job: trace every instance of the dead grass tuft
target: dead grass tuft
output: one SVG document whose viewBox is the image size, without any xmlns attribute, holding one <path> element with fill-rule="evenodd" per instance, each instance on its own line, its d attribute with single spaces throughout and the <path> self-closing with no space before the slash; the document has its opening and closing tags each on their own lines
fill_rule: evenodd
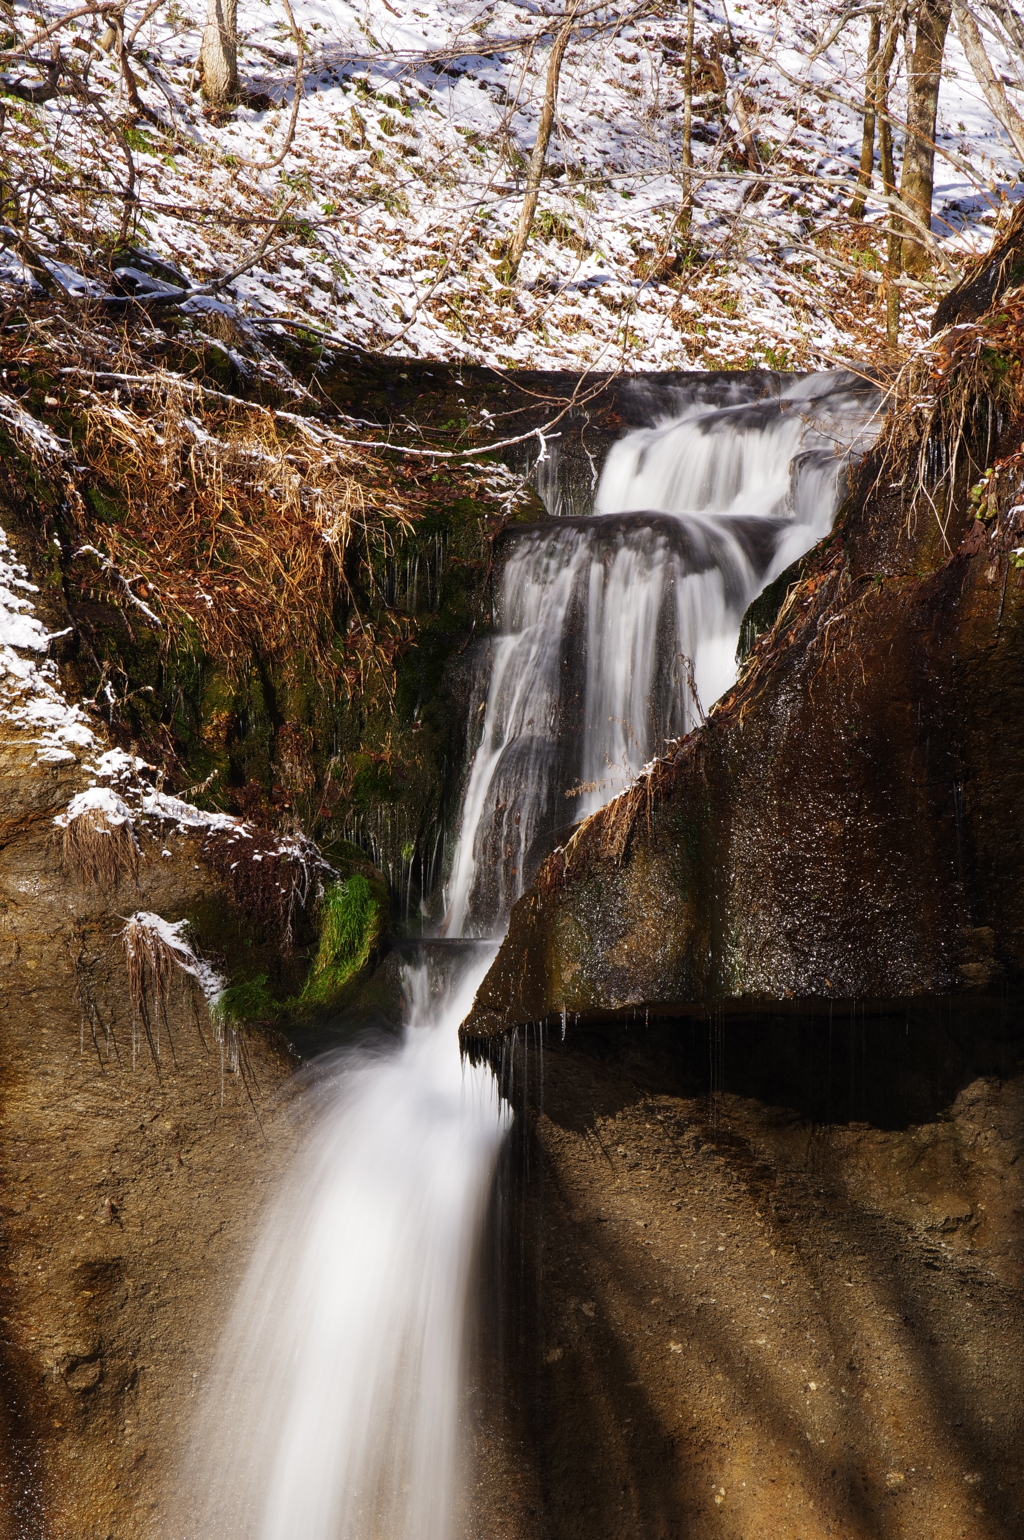
<svg viewBox="0 0 1024 1540">
<path fill-rule="evenodd" d="M 125 880 L 137 880 L 139 848 L 130 819 L 121 817 L 105 808 L 97 806 L 87 808 L 67 818 L 62 837 L 62 856 L 65 869 L 76 872 L 85 882 L 113 891 Z"/>
<path fill-rule="evenodd" d="M 167 1009 L 172 984 L 176 981 L 184 981 L 190 994 L 194 988 L 195 973 L 184 965 L 183 944 L 174 945 L 152 922 L 155 917 L 143 912 L 128 917 L 121 934 L 121 941 L 126 960 L 132 1027 L 132 1063 L 135 1068 L 139 1038 L 144 1035 L 158 1070 L 161 1061 L 162 1041 L 165 1035 L 173 1059 L 173 1045 Z"/>
<path fill-rule="evenodd" d="M 888 388 L 885 405 L 886 426 L 878 452 L 878 484 L 900 491 L 909 521 L 922 500 L 936 520 L 946 544 L 949 518 L 964 486 L 991 465 L 1001 428 L 1009 418 L 1024 415 L 1024 296 L 1006 297 L 995 309 L 977 322 L 950 327 L 903 365 Z"/>
</svg>

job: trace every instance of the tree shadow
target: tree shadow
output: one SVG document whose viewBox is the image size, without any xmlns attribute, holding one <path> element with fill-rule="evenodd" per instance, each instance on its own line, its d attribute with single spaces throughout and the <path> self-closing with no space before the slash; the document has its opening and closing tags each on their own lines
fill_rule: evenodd
<svg viewBox="0 0 1024 1540">
<path fill-rule="evenodd" d="M 592 1127 L 596 1118 L 612 1114 L 640 1093 L 686 1096 L 730 1094 L 789 1109 L 812 1124 L 867 1123 L 879 1129 L 894 1130 L 933 1120 L 950 1107 L 964 1087 L 982 1077 L 1010 1078 L 1024 1068 L 1024 1007 L 1011 996 L 962 996 L 916 1002 L 828 1001 L 781 1002 L 761 1009 L 723 1009 L 716 1013 L 650 1019 L 638 1014 L 613 1019 L 557 1022 L 524 1033 L 523 1043 L 541 1038 L 549 1058 L 566 1058 L 565 1096 L 546 1105 L 547 1114 L 578 1132 Z M 586 1065 L 587 1095 L 572 1093 L 573 1065 Z M 488 1054 L 499 1073 L 507 1047 Z"/>
<path fill-rule="evenodd" d="M 506 1396 L 524 1430 L 542 1502 L 540 1534 L 561 1540 L 692 1535 L 716 1532 L 700 1512 L 694 1472 L 710 1459 L 701 1426 L 669 1426 L 652 1388 L 658 1381 L 636 1367 L 655 1325 L 651 1295 L 665 1284 L 634 1239 L 584 1209 L 558 1152 L 583 1136 L 597 1161 L 613 1162 L 595 1124 L 601 1118 L 671 1097 L 687 1098 L 677 1126 L 659 1127 L 681 1192 L 699 1182 L 703 1162 L 714 1161 L 750 1210 L 762 1215 L 812 1309 L 818 1356 L 834 1378 L 834 1423 L 826 1442 L 809 1444 L 804 1408 L 779 1364 L 756 1361 L 744 1331 L 691 1279 L 680 1279 L 671 1301 L 673 1332 L 712 1363 L 742 1408 L 743 1418 L 819 1498 L 820 1533 L 887 1539 L 906 1532 L 908 1503 L 928 1503 L 925 1470 L 955 1471 L 957 1520 L 988 1540 L 1011 1540 L 1020 1528 L 1024 1331 L 1020 1296 L 971 1257 L 955 1257 L 844 1191 L 841 1148 L 795 1165 L 766 1156 L 728 1116 L 733 1097 L 771 1091 L 810 1122 L 816 1112 L 876 1115 L 875 1127 L 905 1128 L 937 1113 L 980 1073 L 1008 1072 L 1020 1063 L 1020 1027 L 1008 1010 L 865 1012 L 858 1009 L 831 1023 L 788 1014 L 728 1021 L 722 1045 L 715 1021 L 584 1027 L 522 1033 L 499 1065 L 518 1118 L 504 1158 L 487 1276 L 492 1343 Z M 571 1326 L 588 1295 L 622 1300 L 628 1325 L 599 1311 L 576 1333 Z M 856 1252 L 860 1313 L 852 1313 L 849 1268 Z M 751 1118 L 780 1115 L 761 1095 Z M 896 1439 L 888 1433 L 910 1410 L 914 1424 Z M 664 1192 L 651 1198 L 652 1223 L 666 1206 Z M 885 1378 L 877 1360 L 883 1348 L 894 1366 Z"/>
</svg>

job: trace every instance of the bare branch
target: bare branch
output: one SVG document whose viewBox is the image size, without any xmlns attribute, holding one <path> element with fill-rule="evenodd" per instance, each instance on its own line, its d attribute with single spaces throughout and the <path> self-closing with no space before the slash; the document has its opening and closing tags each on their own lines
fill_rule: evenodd
<svg viewBox="0 0 1024 1540">
<path fill-rule="evenodd" d="M 953 0 L 958 34 L 966 56 L 990 110 L 1006 131 L 1018 156 L 1024 163 L 1024 119 L 1010 100 L 988 57 L 976 20 L 963 0 Z"/>
<path fill-rule="evenodd" d="M 124 0 L 96 0 L 96 3 L 85 5 L 63 14 L 56 20 L 45 27 L 40 29 L 30 38 L 16 48 L 0 50 L 0 58 L 21 57 L 73 21 L 88 15 L 99 15 L 123 9 Z"/>
<path fill-rule="evenodd" d="M 572 3 L 566 12 L 552 44 L 549 57 L 544 96 L 536 138 L 527 173 L 525 196 L 517 227 L 511 243 L 506 261 L 507 278 L 511 283 L 515 278 L 528 241 L 538 200 L 541 179 L 555 115 L 559 78 L 562 62 L 579 9 L 578 3 Z"/>
<path fill-rule="evenodd" d="M 48 66 L 45 80 L 38 84 L 23 84 L 23 77 L 13 80 L 6 76 L 0 76 L 0 94 L 5 94 L 36 105 L 44 103 L 58 95 L 62 63 L 59 51 L 56 51 Z"/>
</svg>

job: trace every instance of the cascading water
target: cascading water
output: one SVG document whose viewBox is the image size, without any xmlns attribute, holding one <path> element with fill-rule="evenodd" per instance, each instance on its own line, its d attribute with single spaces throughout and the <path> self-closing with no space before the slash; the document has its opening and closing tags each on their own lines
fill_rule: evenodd
<svg viewBox="0 0 1024 1540">
<path fill-rule="evenodd" d="M 457 1033 L 495 949 L 482 946 L 442 978 L 425 962 L 406 970 L 407 1024 L 399 1051 L 379 1044 L 327 1058 L 306 1092 L 304 1146 L 263 1226 L 262 1236 L 217 1356 L 189 1459 L 183 1517 L 172 1532 L 204 1540 L 448 1540 L 459 1493 L 459 1432 L 466 1308 L 472 1263 L 497 1152 L 510 1116 L 489 1070 L 462 1064 Z"/>
<path fill-rule="evenodd" d="M 171 1534 L 200 1540 L 449 1540 L 457 1508 L 465 1325 L 474 1253 L 500 1141 L 510 1118 L 488 1070 L 461 1063 L 457 1031 L 493 955 L 494 942 L 459 949 L 459 966 L 439 970 L 428 959 L 406 968 L 407 1025 L 399 1047 L 367 1046 L 320 1062 L 306 1092 L 304 1147 L 268 1217 L 210 1379 L 183 1484 L 188 1491 Z M 740 618 L 754 595 L 831 527 L 844 460 L 872 437 L 875 399 L 847 375 L 797 379 L 772 400 L 713 407 L 679 393 L 667 405 L 675 420 L 628 435 L 606 457 L 593 515 L 558 518 L 514 530 L 487 659 L 481 735 L 467 776 L 458 842 L 447 889 L 446 935 L 495 938 L 554 834 L 612 797 L 667 740 L 684 732 L 733 680 Z"/>
<path fill-rule="evenodd" d="M 688 731 L 735 679 L 737 638 L 744 611 L 761 590 L 831 529 L 847 458 L 869 444 L 876 430 L 877 393 L 847 373 L 797 379 L 773 398 L 718 407 L 675 401 L 676 417 L 659 427 L 637 430 L 611 447 L 597 487 L 594 516 L 560 518 L 514 530 L 496 613 L 501 633 L 490 641 L 482 735 L 468 776 L 458 845 L 448 888 L 448 933 L 486 935 L 501 930 L 556 832 L 608 802 L 670 740 Z"/>
</svg>

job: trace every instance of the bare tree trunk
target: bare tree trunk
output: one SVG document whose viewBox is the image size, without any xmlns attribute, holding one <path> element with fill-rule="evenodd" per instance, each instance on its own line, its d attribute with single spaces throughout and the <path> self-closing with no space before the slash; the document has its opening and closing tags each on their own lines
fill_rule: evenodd
<svg viewBox="0 0 1024 1540">
<path fill-rule="evenodd" d="M 116 31 L 114 45 L 117 51 L 127 98 L 133 117 L 153 120 L 154 114 L 144 105 L 139 92 L 139 82 L 132 69 L 129 54 L 129 48 L 124 31 L 124 10 L 112 16 Z"/>
<path fill-rule="evenodd" d="M 900 187 L 900 198 L 927 229 L 931 219 L 934 181 L 935 138 L 938 98 L 945 41 L 951 14 L 952 0 L 918 0 L 914 48 L 908 72 L 907 131 Z M 924 271 L 931 266 L 931 257 L 925 245 L 908 233 L 904 235 L 902 259 L 905 271 Z"/>
<path fill-rule="evenodd" d="M 680 232 L 685 234 L 689 229 L 692 210 L 692 115 L 693 93 L 693 55 L 695 20 L 695 0 L 687 0 L 687 21 L 684 66 L 684 106 L 683 129 L 683 197 L 677 225 Z"/>
<path fill-rule="evenodd" d="M 849 209 L 849 216 L 859 221 L 864 215 L 866 193 L 871 187 L 874 157 L 876 114 L 877 81 L 881 36 L 881 22 L 880 11 L 872 13 L 870 21 L 865 87 L 862 144 L 857 189 Z"/>
<path fill-rule="evenodd" d="M 527 170 L 525 196 L 519 219 L 504 266 L 506 279 L 510 283 L 514 281 L 529 238 L 536 209 L 547 150 L 554 122 L 561 65 L 581 0 L 574 0 L 566 11 L 553 41 L 549 58 L 544 97 L 535 144 Z"/>
<path fill-rule="evenodd" d="M 990 17 L 995 16 L 1003 30 L 1001 39 L 1012 59 L 1016 53 L 1016 63 L 1018 67 L 1024 63 L 1024 19 L 1010 6 L 1002 0 L 989 0 L 985 7 Z M 957 8 L 954 0 L 954 11 Z"/>
<path fill-rule="evenodd" d="M 876 86 L 875 99 L 879 141 L 879 164 L 885 196 L 889 199 L 894 198 L 896 190 L 891 126 L 888 97 L 890 72 L 895 53 L 899 29 L 899 14 L 895 4 L 889 4 L 885 18 L 881 50 L 876 63 Z M 896 282 L 901 270 L 901 238 L 899 220 L 890 206 L 887 213 L 889 231 L 887 243 L 886 280 L 883 289 L 885 301 L 887 340 L 892 347 L 899 345 L 900 293 Z"/>
<path fill-rule="evenodd" d="M 744 154 L 748 169 L 755 173 L 760 172 L 763 168 L 756 140 L 756 136 L 746 111 L 741 90 L 738 86 L 733 96 L 732 109 L 744 148 Z"/>
<path fill-rule="evenodd" d="M 202 73 L 202 94 L 208 105 L 218 108 L 226 106 L 238 98 L 237 41 L 237 0 L 207 0 L 207 13 L 200 54 Z"/>
<path fill-rule="evenodd" d="M 978 25 L 963 0 L 955 0 L 957 31 L 966 56 L 991 111 L 1007 132 L 1018 156 L 1024 161 L 1024 120 L 1008 97 L 1001 80 L 989 60 Z"/>
</svg>

